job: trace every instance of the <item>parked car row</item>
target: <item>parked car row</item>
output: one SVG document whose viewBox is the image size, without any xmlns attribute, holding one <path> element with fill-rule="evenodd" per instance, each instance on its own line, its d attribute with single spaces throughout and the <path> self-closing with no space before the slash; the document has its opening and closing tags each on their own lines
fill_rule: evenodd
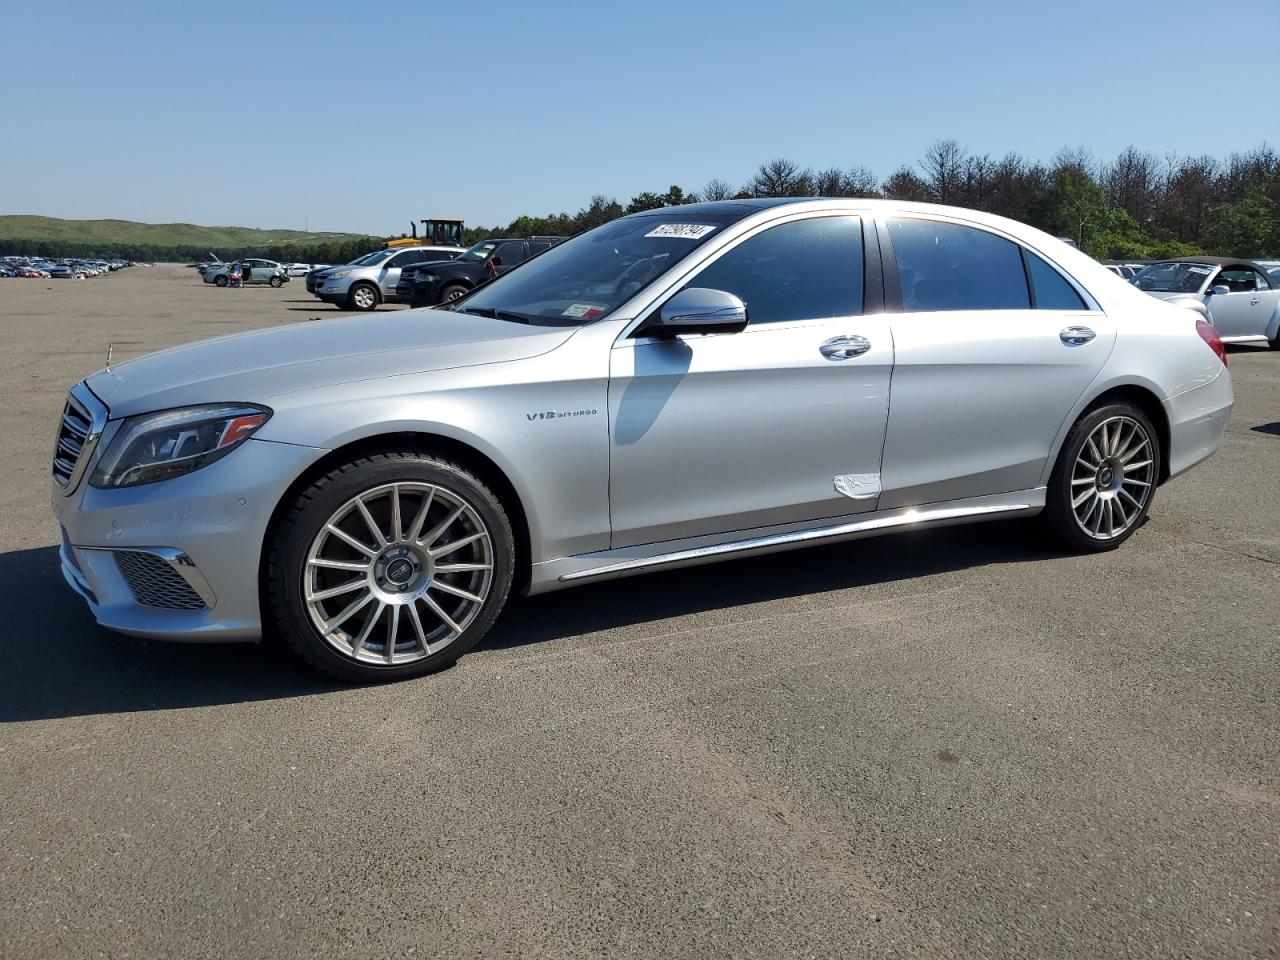
<svg viewBox="0 0 1280 960">
<path fill-rule="evenodd" d="M 18 256 L 7 256 L 0 260 L 0 278 L 24 278 L 39 279 L 43 278 L 80 279 L 95 277 L 134 265 L 131 261 L 118 260 L 74 259 L 49 259 Z"/>
<path fill-rule="evenodd" d="M 322 300 L 344 309 L 369 311 L 384 303 L 407 303 L 415 307 L 434 306 L 456 300 L 497 276 L 562 242 L 564 237 L 545 237 L 528 238 L 489 238 L 467 248 L 439 245 L 389 247 L 373 251 L 347 264 L 312 270 L 307 276 L 307 290 Z"/>
</svg>

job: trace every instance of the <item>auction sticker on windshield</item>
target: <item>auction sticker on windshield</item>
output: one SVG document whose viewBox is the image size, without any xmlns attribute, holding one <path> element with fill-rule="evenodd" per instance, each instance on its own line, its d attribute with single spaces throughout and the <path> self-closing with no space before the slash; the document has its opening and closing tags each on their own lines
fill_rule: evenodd
<svg viewBox="0 0 1280 960">
<path fill-rule="evenodd" d="M 645 238 L 660 237 L 665 237 L 697 240 L 703 238 L 716 229 L 715 225 L 707 225 L 680 223 L 662 224 L 645 234 Z"/>
<path fill-rule="evenodd" d="M 580 318 L 593 319 L 603 312 L 603 307 L 596 304 L 587 304 L 575 303 L 570 306 L 563 312 L 562 316 L 573 318 Z"/>
</svg>

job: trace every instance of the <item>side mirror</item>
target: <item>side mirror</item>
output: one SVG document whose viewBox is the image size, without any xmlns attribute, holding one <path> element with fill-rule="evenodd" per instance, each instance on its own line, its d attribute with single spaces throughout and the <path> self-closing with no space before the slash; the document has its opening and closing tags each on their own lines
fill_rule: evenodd
<svg viewBox="0 0 1280 960">
<path fill-rule="evenodd" d="M 1229 286 L 1222 284 L 1216 284 L 1209 289 L 1209 294 L 1216 295 L 1225 295 L 1231 293 Z"/>
<path fill-rule="evenodd" d="M 747 308 L 741 299 L 732 293 L 714 289 L 693 287 L 680 290 L 660 308 L 657 318 L 644 325 L 637 332 L 641 335 L 675 335 L 683 333 L 734 333 L 745 329 L 748 321 Z"/>
</svg>

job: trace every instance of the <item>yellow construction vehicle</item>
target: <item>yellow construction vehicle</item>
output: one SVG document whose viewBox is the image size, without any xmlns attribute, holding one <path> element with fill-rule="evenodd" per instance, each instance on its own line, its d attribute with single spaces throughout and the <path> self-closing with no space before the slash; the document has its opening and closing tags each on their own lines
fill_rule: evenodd
<svg viewBox="0 0 1280 960">
<path fill-rule="evenodd" d="M 405 236 L 389 239 L 385 244 L 386 248 L 445 245 L 450 246 L 462 246 L 463 218 L 431 218 L 418 221 L 422 226 L 422 231 L 420 236 L 415 222 L 411 221 L 411 236 Z"/>
</svg>

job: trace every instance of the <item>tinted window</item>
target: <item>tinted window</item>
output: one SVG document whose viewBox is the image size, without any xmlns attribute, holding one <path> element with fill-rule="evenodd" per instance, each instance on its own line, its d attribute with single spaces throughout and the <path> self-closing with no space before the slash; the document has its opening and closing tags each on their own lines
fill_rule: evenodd
<svg viewBox="0 0 1280 960">
<path fill-rule="evenodd" d="M 524 258 L 524 247 L 523 243 L 504 243 L 499 246 L 494 255 L 495 259 L 501 260 L 501 266 L 508 267 L 514 266 L 522 262 Z"/>
<path fill-rule="evenodd" d="M 1019 247 L 1012 242 L 975 228 L 923 220 L 890 219 L 889 229 L 901 285 L 904 312 L 963 310 L 1024 309 L 1031 305 Z"/>
<path fill-rule="evenodd" d="M 529 255 L 532 256 L 537 254 L 550 248 L 552 244 L 548 241 L 531 241 L 529 244 Z"/>
<path fill-rule="evenodd" d="M 739 244 L 694 277 L 688 285 L 732 292 L 746 302 L 750 324 L 754 324 L 861 314 L 863 298 L 862 230 L 857 217 L 821 217 L 778 225 Z"/>
<path fill-rule="evenodd" d="M 1079 310 L 1086 309 L 1086 305 L 1073 287 L 1052 267 L 1036 254 L 1026 249 L 1025 254 L 1031 278 L 1036 308 L 1055 310 Z"/>
</svg>

